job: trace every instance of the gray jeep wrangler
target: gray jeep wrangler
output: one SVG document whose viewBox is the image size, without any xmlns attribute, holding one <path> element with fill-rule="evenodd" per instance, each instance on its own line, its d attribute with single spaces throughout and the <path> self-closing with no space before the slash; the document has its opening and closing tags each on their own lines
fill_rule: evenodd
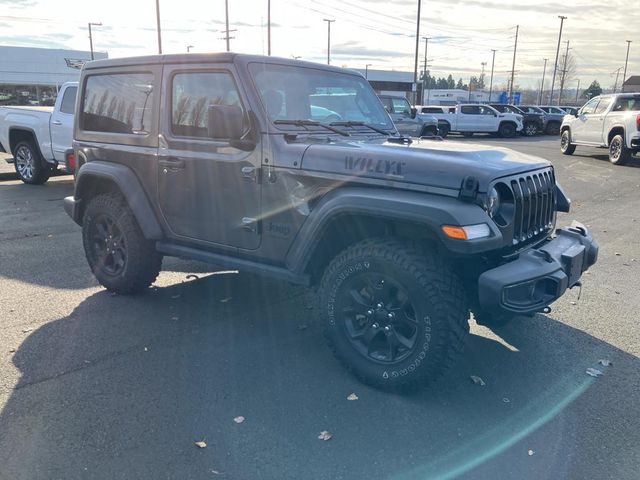
<svg viewBox="0 0 640 480">
<path fill-rule="evenodd" d="M 569 211 L 569 201 L 556 182 L 550 162 L 507 150 L 400 136 L 378 98 L 362 76 L 348 70 L 294 60 L 226 53 L 155 56 L 90 62 L 82 70 L 74 131 L 74 146 L 79 166 L 74 195 L 64 200 L 65 209 L 82 230 L 86 258 L 100 284 L 123 295 L 147 289 L 160 272 L 163 255 L 190 258 L 316 287 L 328 341 L 338 358 L 359 378 L 382 389 L 418 385 L 435 379 L 450 367 L 468 335 L 470 311 L 480 323 L 498 326 L 514 316 L 543 312 L 568 289 L 580 283 L 581 274 L 597 261 L 598 247 L 583 225 L 555 230 L 556 211 Z"/>
</svg>

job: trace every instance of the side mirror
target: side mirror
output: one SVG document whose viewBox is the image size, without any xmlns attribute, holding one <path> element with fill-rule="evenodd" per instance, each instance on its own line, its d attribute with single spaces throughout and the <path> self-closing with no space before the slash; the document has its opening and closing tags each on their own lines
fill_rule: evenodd
<svg viewBox="0 0 640 480">
<path fill-rule="evenodd" d="M 243 111 L 239 106 L 233 105 L 210 105 L 207 110 L 208 120 L 208 129 L 207 133 L 209 138 L 220 139 L 239 140 L 242 136 L 244 132 L 243 119 Z"/>
<path fill-rule="evenodd" d="M 411 111 L 411 117 L 412 119 L 416 118 L 417 114 L 417 109 L 415 107 L 411 107 L 410 113 Z"/>
</svg>

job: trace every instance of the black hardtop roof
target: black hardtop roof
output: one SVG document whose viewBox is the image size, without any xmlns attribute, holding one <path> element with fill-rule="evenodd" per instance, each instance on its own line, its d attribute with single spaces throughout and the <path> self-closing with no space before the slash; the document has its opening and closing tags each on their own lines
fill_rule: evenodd
<svg viewBox="0 0 640 480">
<path fill-rule="evenodd" d="M 245 54 L 241 54 L 230 52 L 220 52 L 218 53 L 195 53 L 169 54 L 129 57 L 96 60 L 87 62 L 84 67 L 85 70 L 105 68 L 144 65 L 177 64 L 225 63 L 238 62 L 247 64 L 252 62 L 268 64 L 289 65 L 293 66 L 308 67 L 345 73 L 349 73 L 363 76 L 358 71 L 318 63 L 286 58 L 269 56 Z"/>
</svg>

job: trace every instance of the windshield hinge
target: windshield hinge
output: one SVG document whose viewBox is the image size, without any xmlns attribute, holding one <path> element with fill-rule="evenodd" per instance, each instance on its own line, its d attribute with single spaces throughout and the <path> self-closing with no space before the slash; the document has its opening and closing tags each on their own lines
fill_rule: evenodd
<svg viewBox="0 0 640 480">
<path fill-rule="evenodd" d="M 475 176 L 467 176 L 463 179 L 458 198 L 466 200 L 471 200 L 475 199 L 477 194 L 479 183 Z"/>
</svg>

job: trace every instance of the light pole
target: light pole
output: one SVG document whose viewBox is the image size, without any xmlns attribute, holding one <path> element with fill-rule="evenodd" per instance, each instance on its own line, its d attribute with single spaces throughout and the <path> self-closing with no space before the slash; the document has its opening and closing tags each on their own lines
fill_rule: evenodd
<svg viewBox="0 0 640 480">
<path fill-rule="evenodd" d="M 629 55 L 629 51 L 631 42 L 631 40 L 626 40 L 627 44 L 627 49 L 625 63 L 623 77 L 622 82 L 623 86 L 626 79 L 627 67 Z"/>
<path fill-rule="evenodd" d="M 420 35 L 419 31 L 420 31 L 421 4 L 421 0 L 418 0 L 417 12 L 416 29 L 416 42 L 415 51 L 414 70 L 413 87 L 416 88 L 416 92 L 414 92 L 413 98 L 413 102 L 415 105 L 417 98 L 417 77 L 418 63 L 419 47 Z"/>
<path fill-rule="evenodd" d="M 567 69 L 568 56 L 570 48 L 569 47 L 569 40 L 566 41 L 567 46 L 566 51 L 564 58 L 560 88 L 558 100 L 558 106 L 561 104 L 564 87 L 564 85 Z"/>
<path fill-rule="evenodd" d="M 427 69 L 427 65 L 428 61 L 427 59 L 428 43 L 429 37 L 422 37 L 425 41 L 424 65 L 423 79 L 422 81 L 421 104 L 424 104 L 424 94 L 426 82 Z"/>
<path fill-rule="evenodd" d="M 267 0 L 267 28 L 268 52 L 267 50 L 268 56 L 271 56 L 271 0 Z"/>
<path fill-rule="evenodd" d="M 330 42 L 331 36 L 331 23 L 335 22 L 335 20 L 325 19 L 322 20 L 326 22 L 327 22 L 328 31 L 327 44 L 327 65 L 330 65 L 330 54 L 331 40 Z"/>
<path fill-rule="evenodd" d="M 189 53 L 191 48 L 195 48 L 194 47 L 193 45 L 188 45 L 187 48 L 187 53 Z"/>
<path fill-rule="evenodd" d="M 542 80 L 541 85 L 540 93 L 538 101 L 538 105 L 542 104 L 543 98 L 544 83 L 545 79 L 546 69 L 548 58 L 544 58 L 544 63 Z"/>
<path fill-rule="evenodd" d="M 159 54 L 162 54 L 161 31 L 160 11 L 159 0 L 156 0 L 156 6 L 157 28 L 158 51 Z"/>
<path fill-rule="evenodd" d="M 94 54 L 92 36 L 92 26 L 102 26 L 102 23 L 97 23 L 89 22 L 88 25 L 90 44 L 91 60 L 94 60 Z"/>
<path fill-rule="evenodd" d="M 553 73 L 551 91 L 550 90 L 549 105 L 552 104 L 554 88 L 557 68 L 559 52 L 561 40 L 563 25 L 564 20 L 568 18 L 565 16 L 558 16 L 561 20 L 556 54 Z"/>
<path fill-rule="evenodd" d="M 490 79 L 489 98 L 489 102 L 491 102 L 492 88 L 493 78 L 494 74 L 494 70 L 495 56 L 496 50 L 492 48 L 492 58 L 491 75 Z"/>
<path fill-rule="evenodd" d="M 511 80 L 509 94 L 509 104 L 513 104 L 513 91 L 514 85 L 515 65 L 516 57 L 517 45 L 519 30 L 519 25 L 516 26 L 516 31 L 514 47 L 513 59 L 511 75 Z"/>
<path fill-rule="evenodd" d="M 365 67 L 365 79 L 368 79 L 368 67 L 373 65 L 371 64 L 366 64 Z"/>
</svg>

